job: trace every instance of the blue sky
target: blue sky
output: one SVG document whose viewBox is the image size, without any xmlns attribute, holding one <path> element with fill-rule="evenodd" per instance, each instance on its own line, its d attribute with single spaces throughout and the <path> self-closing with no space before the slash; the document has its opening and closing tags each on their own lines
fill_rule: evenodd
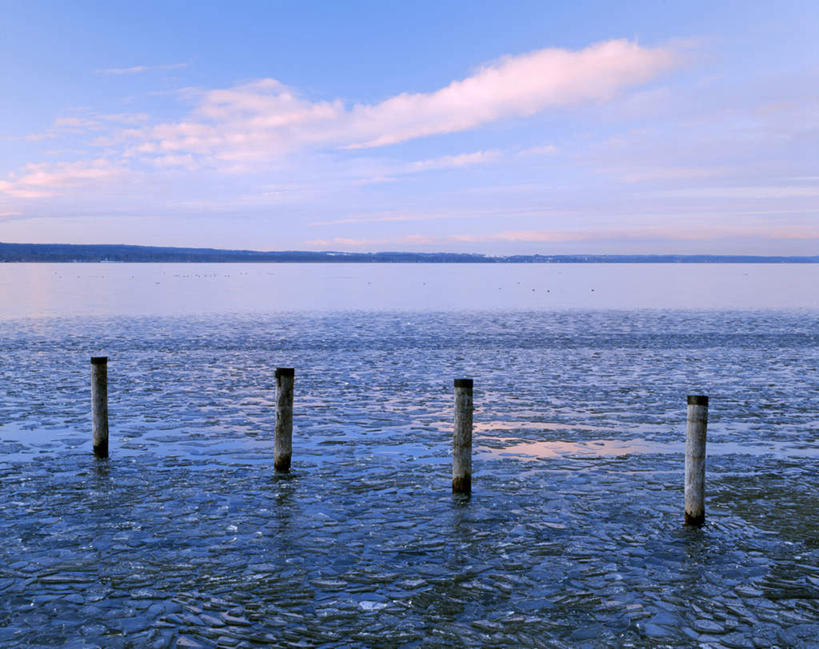
<svg viewBox="0 0 819 649">
<path fill-rule="evenodd" d="M 639 253 L 818 254 L 819 229 L 819 3 L 813 2 L 241 2 L 24 2 L 0 0 L 0 241 L 171 245 L 266 249 L 469 251 L 491 253 Z"/>
</svg>

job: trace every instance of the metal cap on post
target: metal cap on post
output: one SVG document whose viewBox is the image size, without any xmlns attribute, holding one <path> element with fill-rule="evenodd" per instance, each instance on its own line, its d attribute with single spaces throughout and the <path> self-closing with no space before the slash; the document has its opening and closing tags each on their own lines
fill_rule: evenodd
<svg viewBox="0 0 819 649">
<path fill-rule="evenodd" d="M 454 379 L 455 404 L 454 409 L 454 425 L 452 455 L 452 492 L 459 494 L 471 494 L 472 458 L 473 400 L 473 380 L 469 378 Z"/>
<path fill-rule="evenodd" d="M 294 381 L 294 368 L 277 368 L 275 374 L 277 389 L 277 397 L 276 418 L 274 432 L 274 470 L 281 472 L 288 472 L 291 466 L 292 450 L 292 424 Z"/>
<path fill-rule="evenodd" d="M 687 402 L 688 406 L 685 457 L 685 488 L 684 492 L 685 506 L 685 524 L 699 526 L 703 524 L 705 519 L 705 479 L 706 437 L 709 397 L 702 395 L 688 395 Z"/>
<path fill-rule="evenodd" d="M 92 412 L 92 441 L 94 454 L 100 458 L 107 458 L 109 453 L 108 401 L 107 388 L 107 368 L 108 356 L 91 357 L 91 390 Z"/>
</svg>

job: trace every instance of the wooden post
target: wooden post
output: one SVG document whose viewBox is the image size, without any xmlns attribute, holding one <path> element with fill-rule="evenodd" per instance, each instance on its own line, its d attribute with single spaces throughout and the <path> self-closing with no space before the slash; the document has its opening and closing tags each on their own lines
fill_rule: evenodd
<svg viewBox="0 0 819 649">
<path fill-rule="evenodd" d="M 686 398 L 688 403 L 685 466 L 685 523 L 690 525 L 701 526 L 705 519 L 705 508 L 704 504 L 705 490 L 706 435 L 708 411 L 708 396 L 690 395 Z"/>
<path fill-rule="evenodd" d="M 292 422 L 294 379 L 294 368 L 277 368 L 275 374 L 277 389 L 277 403 L 274 440 L 274 467 L 276 471 L 288 472 L 291 464 L 292 448 Z"/>
<path fill-rule="evenodd" d="M 96 456 L 102 458 L 107 458 L 109 453 L 108 401 L 107 394 L 107 357 L 91 357 L 91 386 L 93 451 Z"/>
<path fill-rule="evenodd" d="M 455 402 L 453 443 L 452 452 L 452 493 L 471 494 L 472 454 L 473 404 L 473 379 L 454 379 Z"/>
</svg>

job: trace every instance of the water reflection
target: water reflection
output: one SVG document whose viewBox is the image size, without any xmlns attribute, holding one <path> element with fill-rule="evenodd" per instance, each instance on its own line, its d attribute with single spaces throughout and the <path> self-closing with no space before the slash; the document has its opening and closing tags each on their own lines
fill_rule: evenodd
<svg viewBox="0 0 819 649">
<path fill-rule="evenodd" d="M 292 474 L 283 474 L 277 473 L 273 479 L 275 492 L 273 501 L 274 515 L 277 525 L 275 531 L 276 537 L 281 540 L 290 540 L 290 525 L 293 515 L 293 510 L 297 503 L 294 494 L 298 486 L 297 478 Z"/>
<path fill-rule="evenodd" d="M 100 458 L 94 457 L 92 465 L 94 476 L 94 484 L 99 487 L 106 486 L 110 486 L 111 482 L 111 462 L 109 458 Z"/>
<path fill-rule="evenodd" d="M 499 448 L 481 448 L 481 452 L 493 457 L 504 456 L 517 456 L 528 460 L 577 456 L 586 457 L 616 457 L 637 454 L 680 452 L 685 449 L 678 445 L 653 443 L 645 440 L 595 440 L 575 442 L 561 441 L 550 441 L 534 442 L 503 439 L 503 443 L 508 444 Z"/>
<path fill-rule="evenodd" d="M 664 443 L 641 439 L 610 440 L 604 439 L 594 439 L 586 441 L 544 441 L 534 442 L 512 438 L 496 437 L 488 440 L 493 446 L 482 446 L 477 449 L 478 453 L 490 457 L 516 457 L 525 460 L 571 457 L 591 458 L 620 457 L 638 454 L 684 454 L 685 447 L 684 442 L 670 442 Z M 784 442 L 773 442 L 765 444 L 731 443 L 712 442 L 707 444 L 707 452 L 708 456 L 731 455 L 772 456 L 781 458 L 792 457 L 815 458 L 819 457 L 819 448 Z"/>
</svg>

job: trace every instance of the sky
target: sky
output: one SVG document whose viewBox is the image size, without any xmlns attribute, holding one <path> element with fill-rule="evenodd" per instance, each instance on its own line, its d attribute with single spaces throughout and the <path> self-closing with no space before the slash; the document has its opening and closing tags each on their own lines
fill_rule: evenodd
<svg viewBox="0 0 819 649">
<path fill-rule="evenodd" d="M 447 251 L 495 254 L 819 254 L 819 3 L 814 1 L 670 2 L 416 1 L 122 2 L 0 0 L 0 242 L 115 243 L 270 250 Z"/>
</svg>

